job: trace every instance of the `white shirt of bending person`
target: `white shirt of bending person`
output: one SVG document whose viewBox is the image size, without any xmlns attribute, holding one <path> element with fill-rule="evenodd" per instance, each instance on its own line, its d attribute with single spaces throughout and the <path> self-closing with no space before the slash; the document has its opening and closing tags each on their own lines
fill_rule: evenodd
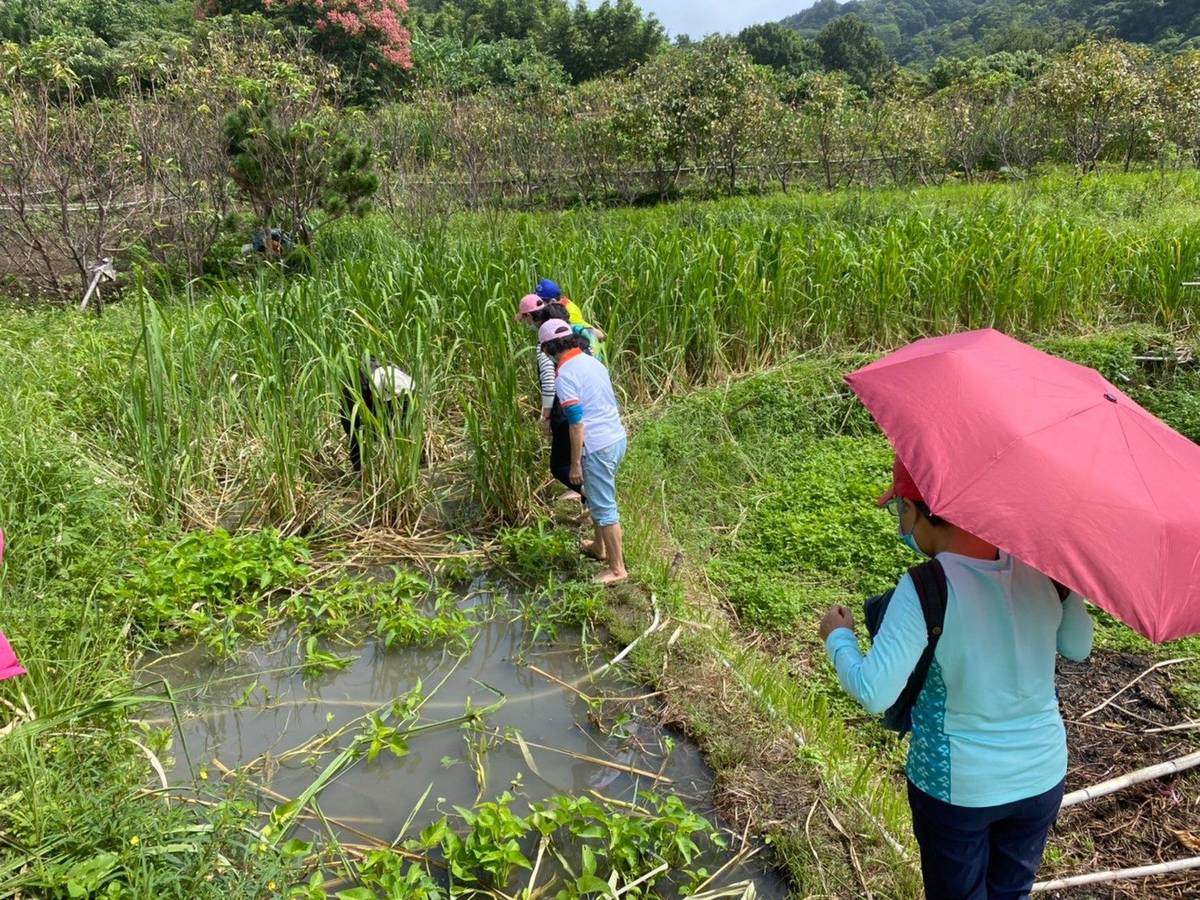
<svg viewBox="0 0 1200 900">
<path fill-rule="evenodd" d="M 394 365 L 381 365 L 373 368 L 371 374 L 371 381 L 376 394 L 380 399 L 391 400 L 411 392 L 414 386 L 414 381 L 410 375 Z"/>
</svg>

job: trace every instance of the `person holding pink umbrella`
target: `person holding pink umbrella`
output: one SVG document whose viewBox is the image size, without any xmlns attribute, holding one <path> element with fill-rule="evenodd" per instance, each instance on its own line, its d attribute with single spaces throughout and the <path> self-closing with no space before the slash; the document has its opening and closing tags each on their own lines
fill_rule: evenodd
<svg viewBox="0 0 1200 900">
<path fill-rule="evenodd" d="M 0 631 L 0 681 L 20 675 L 26 674 L 26 670 L 21 666 L 5 635 Z M 5 531 L 0 527 L 0 565 L 3 564 L 5 545 Z"/>
<path fill-rule="evenodd" d="M 1077 592 L 1152 640 L 1164 641 L 1200 632 L 1200 447 L 1170 428 L 1093 370 L 1050 355 L 994 330 L 986 329 L 915 341 L 845 378 L 897 451 L 892 489 L 880 500 L 896 515 L 899 539 L 933 561 L 911 569 L 890 596 L 867 601 L 868 630 L 875 632 L 869 654 L 860 654 L 849 610 L 835 606 L 819 628 L 844 689 L 898 730 L 913 730 L 908 759 L 909 798 L 928 897 L 944 900 L 1027 896 L 1060 802 L 1067 755 L 1054 681 L 1056 653 L 1080 661 L 1091 651 L 1092 623 Z M 909 720 L 896 713 L 906 703 Z"/>
<path fill-rule="evenodd" d="M 912 735 L 906 769 L 915 836 L 919 845 L 926 896 L 932 900 L 1015 900 L 1029 893 L 1062 798 L 1067 765 L 1066 737 L 1055 688 L 1055 661 L 1057 654 L 1083 661 L 1091 651 L 1093 623 L 1079 595 L 1062 593 L 1048 577 L 934 513 L 899 458 L 895 459 L 892 488 L 878 501 L 896 516 L 898 538 L 917 553 L 932 559 L 944 575 L 942 623 L 930 625 L 918 566 L 900 579 L 866 657 L 860 653 L 851 612 L 837 605 L 821 621 L 820 633 L 844 689 L 872 713 L 883 712 L 896 702 L 929 647 L 933 649 L 924 683 L 911 708 Z"/>
</svg>

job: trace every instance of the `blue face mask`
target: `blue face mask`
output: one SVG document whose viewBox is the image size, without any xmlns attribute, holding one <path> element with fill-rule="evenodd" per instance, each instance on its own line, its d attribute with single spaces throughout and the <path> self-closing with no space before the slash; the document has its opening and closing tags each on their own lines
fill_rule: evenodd
<svg viewBox="0 0 1200 900">
<path fill-rule="evenodd" d="M 903 544 L 916 553 L 923 556 L 927 555 L 920 547 L 912 533 L 906 534 L 901 533 L 899 536 Z"/>
</svg>

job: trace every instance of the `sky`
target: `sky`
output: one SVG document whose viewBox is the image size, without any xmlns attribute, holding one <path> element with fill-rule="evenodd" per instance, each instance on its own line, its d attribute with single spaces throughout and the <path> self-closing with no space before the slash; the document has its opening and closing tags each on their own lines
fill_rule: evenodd
<svg viewBox="0 0 1200 900">
<path fill-rule="evenodd" d="M 653 12 L 673 37 L 683 32 L 697 39 L 713 32 L 736 33 L 748 25 L 778 20 L 812 5 L 813 0 L 640 0 L 638 5 L 648 12 Z"/>
</svg>

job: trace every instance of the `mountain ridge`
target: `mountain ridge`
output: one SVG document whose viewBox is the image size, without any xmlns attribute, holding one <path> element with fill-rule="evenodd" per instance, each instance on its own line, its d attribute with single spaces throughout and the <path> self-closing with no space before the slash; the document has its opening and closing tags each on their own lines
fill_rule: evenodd
<svg viewBox="0 0 1200 900">
<path fill-rule="evenodd" d="M 782 19 L 780 23 L 811 37 L 832 20 L 853 13 L 868 23 L 892 55 L 905 64 L 931 63 L 938 56 L 993 52 L 1003 50 L 1048 50 L 1074 43 L 1089 35 L 1118 38 L 1172 50 L 1200 46 L 1200 4 L 1193 0 L 975 0 L 831 0 L 820 0 L 813 6 Z"/>
</svg>

